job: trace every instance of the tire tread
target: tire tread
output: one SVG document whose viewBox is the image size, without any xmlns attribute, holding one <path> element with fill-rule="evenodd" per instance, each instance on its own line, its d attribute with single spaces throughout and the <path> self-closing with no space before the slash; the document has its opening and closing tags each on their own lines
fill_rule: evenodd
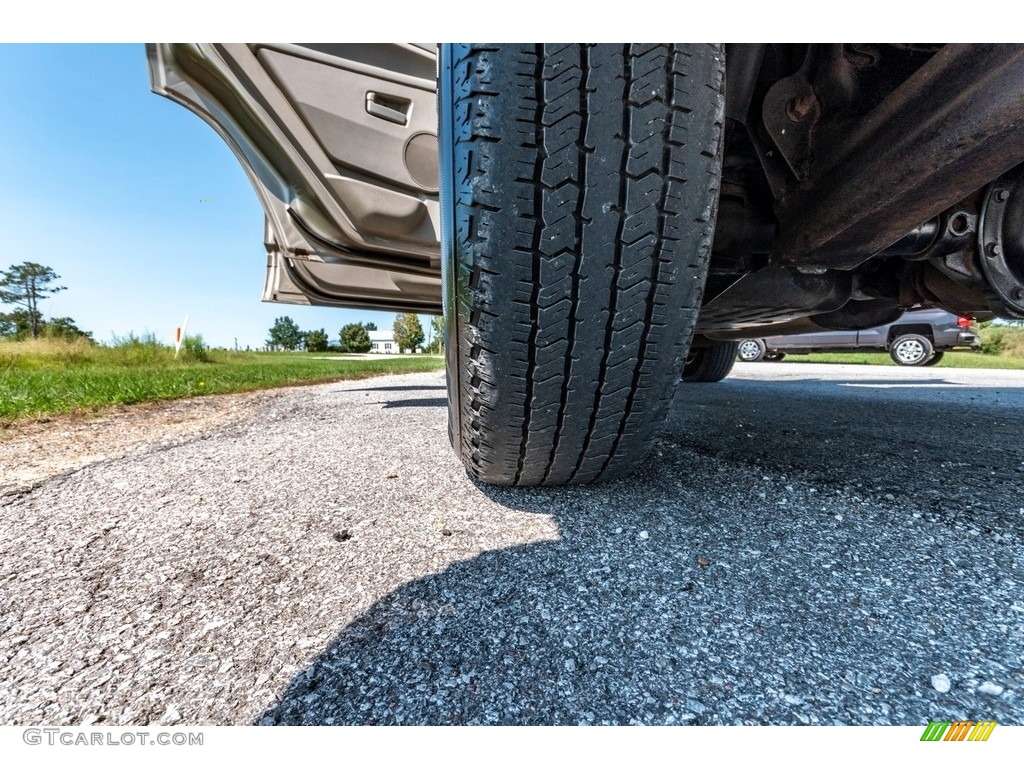
<svg viewBox="0 0 1024 768">
<path fill-rule="evenodd" d="M 629 472 L 646 454 L 669 406 L 696 319 L 707 268 L 717 199 L 722 133 L 723 60 L 719 46 L 663 45 L 452 45 L 453 189 L 457 335 L 459 433 L 452 438 L 471 473 L 485 482 L 514 485 L 556 485 L 608 479 Z"/>
</svg>

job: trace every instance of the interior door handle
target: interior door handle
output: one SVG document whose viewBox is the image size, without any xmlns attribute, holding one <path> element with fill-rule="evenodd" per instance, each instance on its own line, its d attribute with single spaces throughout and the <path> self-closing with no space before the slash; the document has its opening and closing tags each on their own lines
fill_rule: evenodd
<svg viewBox="0 0 1024 768">
<path fill-rule="evenodd" d="M 403 126 L 408 124 L 411 102 L 410 100 L 372 92 L 368 92 L 366 96 L 366 111 L 370 114 L 377 117 Z"/>
</svg>

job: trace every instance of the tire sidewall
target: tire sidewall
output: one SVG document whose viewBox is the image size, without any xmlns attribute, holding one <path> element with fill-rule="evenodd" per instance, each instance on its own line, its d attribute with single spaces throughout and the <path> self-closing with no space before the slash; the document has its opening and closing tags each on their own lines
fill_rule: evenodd
<svg viewBox="0 0 1024 768">
<path fill-rule="evenodd" d="M 448 408 L 448 426 L 450 443 L 457 454 L 462 456 L 459 342 L 458 314 L 456 305 L 458 268 L 455 259 L 454 127 L 453 122 L 452 44 L 440 44 L 438 53 L 437 78 L 438 82 L 437 105 L 439 120 L 439 169 L 440 241 L 442 284 L 442 299 L 445 334 L 446 381 Z"/>
</svg>

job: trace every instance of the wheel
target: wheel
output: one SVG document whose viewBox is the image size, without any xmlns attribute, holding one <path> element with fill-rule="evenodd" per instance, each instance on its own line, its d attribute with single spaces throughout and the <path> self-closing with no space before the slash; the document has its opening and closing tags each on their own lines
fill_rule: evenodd
<svg viewBox="0 0 1024 768">
<path fill-rule="evenodd" d="M 926 364 L 931 358 L 933 354 L 933 347 L 928 337 L 916 334 L 906 334 L 895 338 L 890 347 L 890 356 L 896 364 L 906 366 L 921 366 Z"/>
<path fill-rule="evenodd" d="M 763 340 L 757 339 L 747 339 L 739 342 L 738 349 L 738 356 L 740 361 L 747 362 L 754 362 L 764 360 L 767 356 L 766 346 Z"/>
<path fill-rule="evenodd" d="M 785 353 L 779 352 L 770 352 L 765 355 L 764 360 L 771 362 L 775 362 L 783 360 L 786 356 Z"/>
<path fill-rule="evenodd" d="M 722 342 L 710 346 L 692 349 L 683 369 L 683 381 L 692 382 L 710 383 L 720 381 L 726 377 L 732 369 L 736 359 L 740 342 Z"/>
<path fill-rule="evenodd" d="M 724 55 L 718 45 L 443 45 L 439 73 L 442 233 L 450 438 L 471 476 L 489 483 L 520 486 L 555 485 L 610 479 L 628 473 L 642 461 L 665 418 L 693 332 L 707 270 L 721 171 Z"/>
<path fill-rule="evenodd" d="M 944 355 L 944 351 L 940 350 L 939 351 L 935 351 L 931 358 L 924 363 L 923 362 L 923 366 L 928 367 L 935 366 L 943 359 Z"/>
</svg>

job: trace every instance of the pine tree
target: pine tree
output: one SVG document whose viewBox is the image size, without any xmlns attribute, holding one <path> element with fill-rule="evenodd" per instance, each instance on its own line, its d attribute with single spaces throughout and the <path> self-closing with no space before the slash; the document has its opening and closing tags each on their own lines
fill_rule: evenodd
<svg viewBox="0 0 1024 768">
<path fill-rule="evenodd" d="M 38 307 L 39 302 L 49 296 L 66 289 L 62 286 L 50 285 L 61 278 L 51 268 L 32 262 L 25 262 L 0 273 L 0 303 L 11 304 L 21 307 L 26 314 L 30 335 L 34 338 L 38 337 L 43 325 L 43 319 Z"/>
</svg>

